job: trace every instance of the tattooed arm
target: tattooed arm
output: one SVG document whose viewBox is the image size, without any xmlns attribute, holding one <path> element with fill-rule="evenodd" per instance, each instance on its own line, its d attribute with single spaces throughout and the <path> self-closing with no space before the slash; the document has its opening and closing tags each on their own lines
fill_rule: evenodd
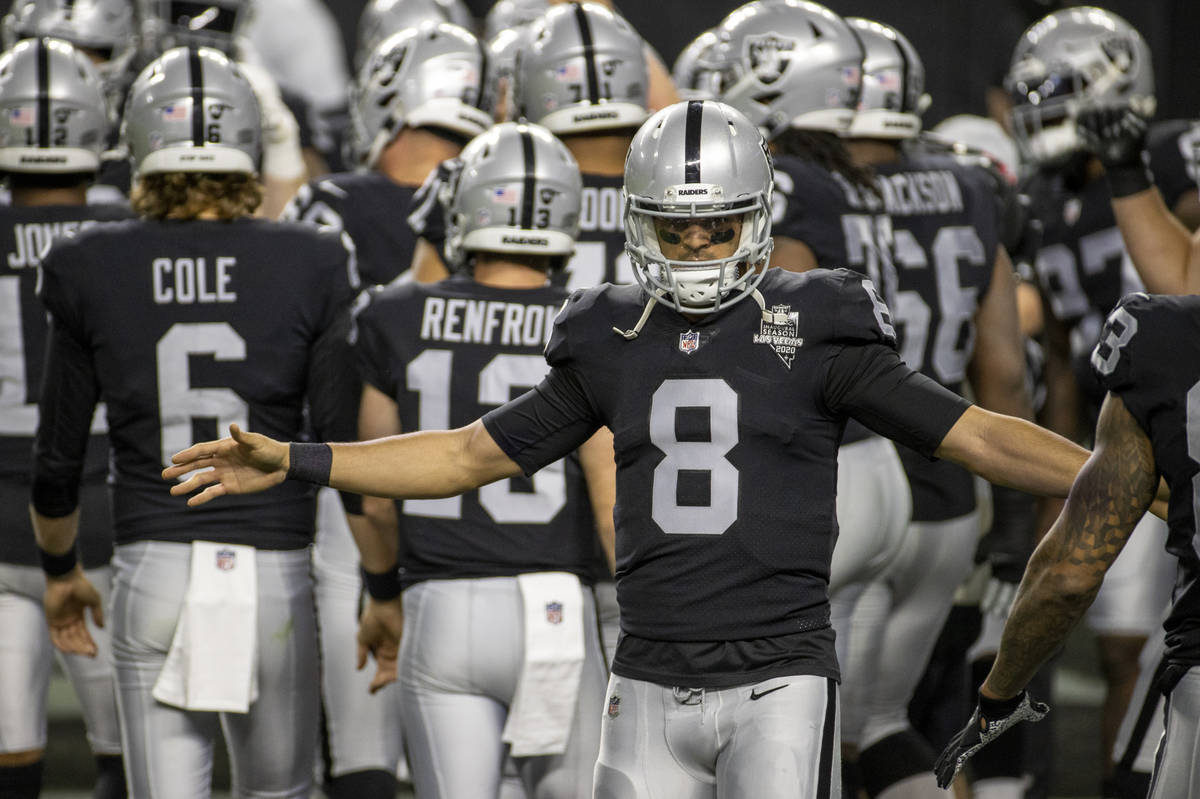
<svg viewBox="0 0 1200 799">
<path fill-rule="evenodd" d="M 989 699 L 1006 699 L 1018 694 L 1059 645 L 1093 601 L 1105 575 L 1157 493 L 1159 478 L 1149 439 L 1117 395 L 1109 394 L 1103 405 L 1097 428 L 1095 449 L 1075 481 L 1063 511 L 1030 560 L 1005 627 L 999 651 L 991 671 L 980 691 Z"/>
</svg>

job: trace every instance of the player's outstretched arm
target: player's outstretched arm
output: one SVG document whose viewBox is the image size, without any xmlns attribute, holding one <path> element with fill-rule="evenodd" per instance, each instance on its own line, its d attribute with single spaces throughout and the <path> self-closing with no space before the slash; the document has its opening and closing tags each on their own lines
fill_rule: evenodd
<svg viewBox="0 0 1200 799">
<path fill-rule="evenodd" d="M 1112 202 L 1115 217 L 1133 263 L 1149 292 L 1161 294 L 1177 294 L 1200 293 L 1200 235 L 1192 235 L 1167 208 L 1158 189 L 1152 188 L 1124 197 L 1115 197 Z"/>
<path fill-rule="evenodd" d="M 993 483 L 1043 496 L 1066 497 L 1074 480 L 1089 454 L 1087 450 L 1054 433 L 1028 421 L 970 406 L 945 436 L 935 454 L 955 462 Z"/>
<path fill-rule="evenodd" d="M 397 498 L 440 498 L 455 495 L 499 479 L 520 474 L 520 467 L 505 455 L 478 420 L 468 426 L 450 431 L 424 431 L 365 442 L 332 444 L 327 484 L 336 489 L 373 496 Z M 171 488 L 173 495 L 184 495 L 204 489 L 187 501 L 193 507 L 225 495 L 255 493 L 277 485 L 289 477 L 290 445 L 230 425 L 231 438 L 201 443 L 173 455 L 173 465 L 162 472 L 165 479 L 172 480 L 202 469 Z"/>
</svg>

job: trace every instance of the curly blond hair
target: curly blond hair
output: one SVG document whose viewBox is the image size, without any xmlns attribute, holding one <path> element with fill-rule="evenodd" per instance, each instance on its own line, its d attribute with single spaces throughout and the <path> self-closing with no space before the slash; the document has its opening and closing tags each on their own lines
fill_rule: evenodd
<svg viewBox="0 0 1200 799">
<path fill-rule="evenodd" d="M 207 212 L 215 212 L 219 220 L 230 220 L 252 215 L 263 200 L 263 189 L 256 176 L 240 173 L 165 172 L 146 175 L 137 179 L 131 193 L 130 201 L 133 209 L 139 216 L 160 220 L 193 220 Z"/>
</svg>

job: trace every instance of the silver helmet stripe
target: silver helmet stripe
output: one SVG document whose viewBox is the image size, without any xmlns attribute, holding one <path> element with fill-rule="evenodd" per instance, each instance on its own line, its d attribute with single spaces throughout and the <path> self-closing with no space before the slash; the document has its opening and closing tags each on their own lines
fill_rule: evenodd
<svg viewBox="0 0 1200 799">
<path fill-rule="evenodd" d="M 50 127 L 50 97 L 49 54 L 45 38 L 38 38 L 37 43 L 36 55 L 37 99 L 38 148 L 47 148 L 51 146 Z"/>
<path fill-rule="evenodd" d="M 531 133 L 523 125 L 520 132 L 524 166 L 524 178 L 522 194 L 522 205 L 520 227 L 526 230 L 533 229 L 534 203 L 537 188 L 536 183 L 536 163 L 534 145 Z"/>
<path fill-rule="evenodd" d="M 689 101 L 686 114 L 685 127 L 684 157 L 685 161 L 685 183 L 701 183 L 700 168 L 701 161 L 700 148 L 702 135 L 704 102 L 700 101 Z"/>
<path fill-rule="evenodd" d="M 594 103 L 602 99 L 608 99 L 601 96 L 598 75 L 595 60 L 595 48 L 590 23 L 582 4 L 575 4 L 575 11 L 584 53 L 589 101 Z"/>
<path fill-rule="evenodd" d="M 193 146 L 203 147 L 205 143 L 204 128 L 204 89 L 202 64 L 198 48 L 194 47 L 188 47 L 189 69 L 192 102 L 191 117 Z"/>
<path fill-rule="evenodd" d="M 893 41 L 899 57 L 901 66 L 899 78 L 900 82 L 900 89 L 899 93 L 901 105 L 899 110 L 902 112 L 914 112 L 917 110 L 910 107 L 909 98 L 909 88 L 910 66 L 907 52 L 897 36 Z"/>
</svg>

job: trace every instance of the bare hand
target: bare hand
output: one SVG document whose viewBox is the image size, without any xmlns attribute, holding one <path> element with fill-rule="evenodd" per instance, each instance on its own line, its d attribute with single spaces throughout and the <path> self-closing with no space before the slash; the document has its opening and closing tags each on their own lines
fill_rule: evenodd
<svg viewBox="0 0 1200 799">
<path fill-rule="evenodd" d="M 286 479 L 289 449 L 287 444 L 256 433 L 243 431 L 235 424 L 230 424 L 231 438 L 197 444 L 171 456 L 173 465 L 163 470 L 162 475 L 165 480 L 173 480 L 196 470 L 202 470 L 171 487 L 170 494 L 178 496 L 187 494 L 207 486 L 202 492 L 189 498 L 187 504 L 193 507 L 201 505 L 226 494 L 244 494 L 260 492 L 279 484 Z"/>
<path fill-rule="evenodd" d="M 77 565 L 73 571 L 61 577 L 46 579 L 46 589 L 44 595 L 44 610 L 52 642 L 62 653 L 83 655 L 93 657 L 97 654 L 97 647 L 85 623 L 85 608 L 90 608 L 95 625 L 102 628 L 104 623 L 101 599 L 97 591 L 84 574 L 81 567 Z"/>
<path fill-rule="evenodd" d="M 368 653 L 375 658 L 377 669 L 369 689 L 372 694 L 397 679 L 397 666 L 398 650 L 403 628 L 403 610 L 401 597 L 385 601 L 368 599 L 361 618 L 357 638 L 357 668 L 361 670 L 366 666 Z"/>
</svg>

